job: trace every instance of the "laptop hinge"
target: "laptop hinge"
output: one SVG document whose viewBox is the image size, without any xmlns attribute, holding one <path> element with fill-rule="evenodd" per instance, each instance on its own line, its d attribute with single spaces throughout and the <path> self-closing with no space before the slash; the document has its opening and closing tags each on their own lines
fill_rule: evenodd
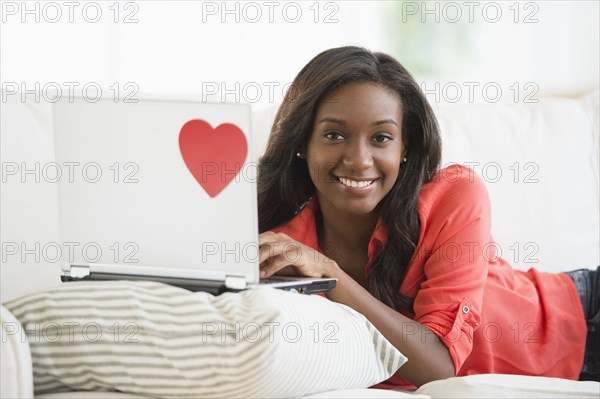
<svg viewBox="0 0 600 399">
<path fill-rule="evenodd" d="M 70 265 L 70 267 L 69 276 L 73 278 L 81 278 L 89 275 L 90 273 L 90 269 L 88 265 Z"/>
<path fill-rule="evenodd" d="M 233 276 L 229 275 L 225 277 L 225 284 L 226 288 L 230 289 L 239 290 L 245 290 L 247 285 L 245 277 L 241 276 Z"/>
</svg>

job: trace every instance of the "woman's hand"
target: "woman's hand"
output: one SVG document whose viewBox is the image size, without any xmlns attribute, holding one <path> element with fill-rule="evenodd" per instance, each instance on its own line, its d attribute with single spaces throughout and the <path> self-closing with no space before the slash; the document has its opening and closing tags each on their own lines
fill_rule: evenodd
<svg viewBox="0 0 600 399">
<path fill-rule="evenodd" d="M 321 253 L 309 247 L 294 240 L 285 234 L 268 231 L 259 235 L 259 260 L 261 272 L 260 277 L 262 278 L 277 274 L 294 275 L 319 278 L 320 277 L 331 277 L 338 266 L 335 262 Z"/>
</svg>

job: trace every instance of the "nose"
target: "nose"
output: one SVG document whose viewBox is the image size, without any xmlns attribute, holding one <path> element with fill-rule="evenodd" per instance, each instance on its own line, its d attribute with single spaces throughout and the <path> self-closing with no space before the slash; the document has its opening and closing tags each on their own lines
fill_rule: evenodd
<svg viewBox="0 0 600 399">
<path fill-rule="evenodd" d="M 344 155 L 343 161 L 345 166 L 356 171 L 360 171 L 365 170 L 373 166 L 373 158 L 368 143 L 365 143 L 364 140 L 358 140 L 348 145 Z"/>
</svg>

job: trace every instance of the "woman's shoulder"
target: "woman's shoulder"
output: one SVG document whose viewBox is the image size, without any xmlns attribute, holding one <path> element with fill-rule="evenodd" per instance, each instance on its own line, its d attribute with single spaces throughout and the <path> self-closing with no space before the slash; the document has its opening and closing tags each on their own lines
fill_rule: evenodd
<svg viewBox="0 0 600 399">
<path fill-rule="evenodd" d="M 318 210 L 318 203 L 315 196 L 314 196 L 304 203 L 296 214 L 290 219 L 284 222 L 278 226 L 272 229 L 272 232 L 285 234 L 297 241 L 316 249 L 318 246 L 318 241 L 316 229 L 316 221 L 314 213 L 317 208 Z"/>
<path fill-rule="evenodd" d="M 432 180 L 422 187 L 419 198 L 419 208 L 427 214 L 435 212 L 449 212 L 454 211 L 458 208 L 468 208 L 473 211 L 485 212 L 489 211 L 490 201 L 488 191 L 482 178 L 472 169 L 459 164 L 452 164 L 437 171 Z"/>
</svg>

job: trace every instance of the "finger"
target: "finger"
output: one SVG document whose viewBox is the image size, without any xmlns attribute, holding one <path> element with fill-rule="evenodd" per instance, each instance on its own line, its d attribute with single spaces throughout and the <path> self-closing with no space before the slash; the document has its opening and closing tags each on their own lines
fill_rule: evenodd
<svg viewBox="0 0 600 399">
<path fill-rule="evenodd" d="M 277 256 L 277 255 L 281 254 L 281 247 L 279 243 L 275 242 L 276 243 L 266 243 L 259 246 L 259 263 L 261 263 L 270 258 Z"/>
<path fill-rule="evenodd" d="M 272 231 L 265 231 L 267 232 L 260 233 L 259 236 L 259 244 L 267 242 L 271 242 L 275 240 L 272 238 L 278 234 Z"/>
<path fill-rule="evenodd" d="M 281 269 L 285 268 L 285 267 L 289 266 L 289 262 L 281 255 L 269 259 L 269 261 L 261 264 L 260 269 L 260 277 L 263 278 L 268 277 L 274 274 Z"/>
<path fill-rule="evenodd" d="M 274 242 L 287 241 L 292 239 L 291 237 L 283 233 L 277 233 L 272 231 L 268 231 L 259 234 L 259 245 L 263 243 Z"/>
<path fill-rule="evenodd" d="M 284 235 L 276 234 L 273 238 L 269 238 L 270 241 L 266 241 L 259 245 L 259 263 L 271 257 L 277 256 L 283 253 L 283 251 L 288 251 L 292 246 L 294 250 L 301 245 L 292 240 L 288 237 Z"/>
</svg>

